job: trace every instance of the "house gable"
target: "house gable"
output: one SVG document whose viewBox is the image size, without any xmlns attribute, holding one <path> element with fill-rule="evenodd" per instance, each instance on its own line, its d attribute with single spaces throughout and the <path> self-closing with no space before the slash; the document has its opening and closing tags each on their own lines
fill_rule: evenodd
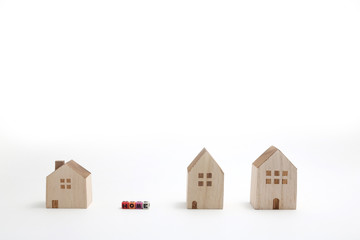
<svg viewBox="0 0 360 240">
<path fill-rule="evenodd" d="M 65 168 L 69 168 L 73 171 L 80 176 L 84 178 L 87 178 L 91 173 L 84 168 L 80 165 L 74 161 L 72 159 L 65 164 L 60 167 L 46 177 L 50 177 L 50 176 L 55 174 L 57 171 L 61 172 Z"/>
<path fill-rule="evenodd" d="M 89 176 L 91 173 L 80 165 L 74 161 L 72 160 L 71 160 L 65 164 L 67 165 L 80 175 L 85 178 Z"/>
<path fill-rule="evenodd" d="M 253 164 L 256 168 L 260 168 L 265 162 L 270 161 L 276 161 L 276 159 L 286 159 L 296 170 L 296 168 L 291 162 L 280 150 L 273 146 L 271 146 L 261 155 L 253 162 Z"/>
<path fill-rule="evenodd" d="M 212 164 L 214 164 L 216 168 L 218 168 L 221 173 L 224 174 L 221 168 L 210 154 L 204 147 L 202 150 L 191 163 L 188 167 L 187 170 L 189 174 L 195 166 L 199 163 L 199 164 L 202 162 L 212 162 Z"/>
</svg>

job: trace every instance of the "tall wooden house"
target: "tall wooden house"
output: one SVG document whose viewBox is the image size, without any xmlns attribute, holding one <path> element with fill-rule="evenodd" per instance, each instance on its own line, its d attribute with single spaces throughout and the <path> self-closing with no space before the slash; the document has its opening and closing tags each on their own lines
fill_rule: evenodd
<svg viewBox="0 0 360 240">
<path fill-rule="evenodd" d="M 187 209 L 223 209 L 224 182 L 224 173 L 220 167 L 206 149 L 204 148 L 190 164 L 187 169 L 188 174 L 187 185 Z"/>
<path fill-rule="evenodd" d="M 297 169 L 281 151 L 272 145 L 256 160 L 253 162 L 252 167 L 251 188 L 250 199 L 251 205 L 256 209 L 296 209 L 297 187 Z"/>
<path fill-rule="evenodd" d="M 72 160 L 66 163 L 63 161 L 55 161 L 55 171 L 48 175 L 46 179 L 46 208 L 87 208 L 92 201 L 92 190 L 91 173 L 74 161 Z"/>
</svg>

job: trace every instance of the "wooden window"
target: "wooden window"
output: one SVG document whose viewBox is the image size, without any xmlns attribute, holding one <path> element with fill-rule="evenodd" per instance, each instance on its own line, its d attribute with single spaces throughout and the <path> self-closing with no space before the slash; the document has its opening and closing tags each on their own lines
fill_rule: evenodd
<svg viewBox="0 0 360 240">
<path fill-rule="evenodd" d="M 282 171 L 282 176 L 288 176 L 288 171 Z"/>
<path fill-rule="evenodd" d="M 280 171 L 274 171 L 274 175 L 276 176 L 280 176 Z"/>
<path fill-rule="evenodd" d="M 203 173 L 199 173 L 198 176 L 198 178 L 204 178 L 204 174 Z"/>
<path fill-rule="evenodd" d="M 266 171 L 266 176 L 271 176 L 271 171 L 269 170 Z"/>
<path fill-rule="evenodd" d="M 271 184 L 271 179 L 266 179 L 266 184 Z"/>
<path fill-rule="evenodd" d="M 212 173 L 207 173 L 207 178 L 212 178 Z"/>
<path fill-rule="evenodd" d="M 280 183 L 279 179 L 274 179 L 274 184 L 279 184 Z"/>
<path fill-rule="evenodd" d="M 198 186 L 203 186 L 204 182 L 202 181 L 198 181 Z"/>
<path fill-rule="evenodd" d="M 67 187 L 66 185 L 67 189 L 71 189 L 71 185 L 67 185 Z"/>
<path fill-rule="evenodd" d="M 62 189 L 65 189 L 65 185 L 60 185 L 61 190 Z"/>
<path fill-rule="evenodd" d="M 212 181 L 207 181 L 207 186 L 210 187 L 212 186 Z"/>
<path fill-rule="evenodd" d="M 282 184 L 287 184 L 287 179 L 282 179 Z"/>
<path fill-rule="evenodd" d="M 68 183 L 71 183 L 71 179 L 67 178 L 69 179 L 66 179 L 67 184 Z"/>
<path fill-rule="evenodd" d="M 65 179 L 60 179 L 60 183 L 64 183 L 65 181 Z"/>
</svg>

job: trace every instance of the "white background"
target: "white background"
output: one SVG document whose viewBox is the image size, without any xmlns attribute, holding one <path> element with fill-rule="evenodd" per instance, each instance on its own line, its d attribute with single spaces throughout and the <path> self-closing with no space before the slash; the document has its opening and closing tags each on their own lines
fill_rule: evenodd
<svg viewBox="0 0 360 240">
<path fill-rule="evenodd" d="M 359 109 L 360 51 L 360 2 L 346 0 L 252 1 L 148 0 L 144 1 L 76 0 L 0 0 L 0 239 L 283 239 L 360 239 L 359 221 L 360 207 L 360 113 Z M 251 163 L 271 145 L 278 147 L 298 168 L 298 209 L 294 211 L 255 211 L 249 203 Z M 54 210 L 45 208 L 45 177 L 54 170 L 54 160 L 76 160 L 93 174 L 93 203 L 88 210 Z M 186 167 L 203 147 L 207 148 L 225 172 L 225 201 L 223 210 L 185 210 L 186 182 Z M 149 211 L 125 211 L 120 209 L 122 200 L 147 200 L 152 203 Z"/>
</svg>

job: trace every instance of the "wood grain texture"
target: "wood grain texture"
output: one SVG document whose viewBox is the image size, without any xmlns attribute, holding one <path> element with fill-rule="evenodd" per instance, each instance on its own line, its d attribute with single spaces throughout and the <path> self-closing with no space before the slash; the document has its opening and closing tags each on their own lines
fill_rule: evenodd
<svg viewBox="0 0 360 240">
<path fill-rule="evenodd" d="M 65 164 L 65 161 L 55 161 L 55 170 L 56 170 L 60 167 Z"/>
<path fill-rule="evenodd" d="M 87 208 L 91 204 L 92 200 L 92 190 L 91 173 L 76 163 L 76 162 L 71 160 L 65 164 L 57 168 L 54 172 L 47 176 L 46 181 L 46 208 Z"/>
<path fill-rule="evenodd" d="M 223 209 L 224 183 L 224 173 L 220 167 L 206 149 L 204 148 L 191 163 L 187 168 L 188 172 L 187 187 L 187 209 Z"/>
<path fill-rule="evenodd" d="M 250 202 L 255 209 L 296 209 L 297 189 L 297 169 L 287 158 L 282 152 L 274 147 L 272 146 L 266 151 L 253 163 L 252 168 Z"/>
</svg>

